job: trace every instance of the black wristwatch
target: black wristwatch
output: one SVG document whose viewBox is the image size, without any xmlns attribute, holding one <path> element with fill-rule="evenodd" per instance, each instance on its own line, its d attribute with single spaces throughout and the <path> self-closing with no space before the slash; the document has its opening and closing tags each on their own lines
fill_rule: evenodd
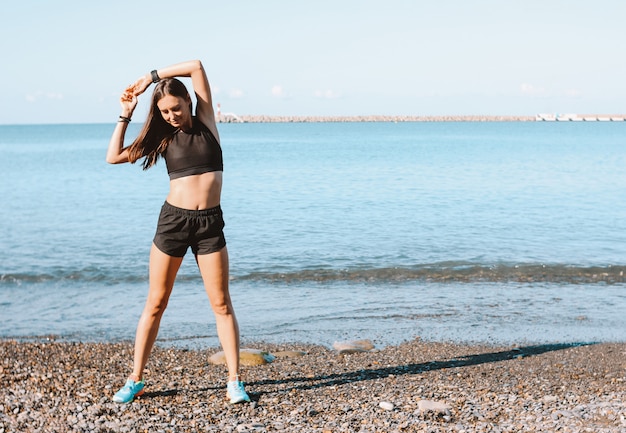
<svg viewBox="0 0 626 433">
<path fill-rule="evenodd" d="M 160 77 L 158 75 L 157 70 L 152 70 L 151 72 L 152 82 L 154 83 L 158 83 L 160 81 Z"/>
</svg>

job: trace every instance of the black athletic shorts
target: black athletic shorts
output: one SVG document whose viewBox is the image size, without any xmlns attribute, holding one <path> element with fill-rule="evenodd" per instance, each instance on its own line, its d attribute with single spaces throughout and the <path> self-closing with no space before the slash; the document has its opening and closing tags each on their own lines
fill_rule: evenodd
<svg viewBox="0 0 626 433">
<path fill-rule="evenodd" d="M 221 208 L 219 205 L 213 208 L 200 210 L 191 210 L 179 208 L 165 202 L 161 210 L 153 243 L 164 253 L 176 257 L 183 257 L 190 246 L 193 253 L 203 255 L 218 251 L 225 247 L 226 242 L 223 230 L 225 225 Z"/>
</svg>

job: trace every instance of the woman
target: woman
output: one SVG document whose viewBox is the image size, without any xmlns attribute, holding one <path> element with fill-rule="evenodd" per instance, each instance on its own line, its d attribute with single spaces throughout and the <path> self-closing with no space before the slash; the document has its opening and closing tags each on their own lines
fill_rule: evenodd
<svg viewBox="0 0 626 433">
<path fill-rule="evenodd" d="M 222 155 L 209 84 L 201 61 L 188 61 L 153 71 L 141 77 L 124 91 L 120 101 L 122 112 L 111 138 L 105 160 L 112 164 L 135 162 L 142 157 L 144 170 L 154 165 L 161 155 L 165 160 L 170 178 L 170 191 L 162 208 L 150 253 L 149 270 L 149 291 L 146 303 L 136 330 L 133 371 L 122 388 L 114 395 L 113 400 L 120 403 L 130 402 L 144 391 L 143 371 L 157 336 L 159 325 L 173 287 L 176 276 L 188 247 L 193 250 L 216 320 L 218 336 L 225 354 L 228 371 L 227 396 L 232 404 L 250 400 L 239 378 L 239 331 L 228 288 L 228 255 L 223 230 L 224 225 L 220 203 L 223 170 Z M 137 103 L 137 99 L 152 83 L 156 84 L 148 117 L 139 135 L 130 146 L 124 147 L 125 133 Z M 192 101 L 185 85 L 174 77 L 190 77 L 197 100 L 195 117 L 192 112 Z"/>
</svg>

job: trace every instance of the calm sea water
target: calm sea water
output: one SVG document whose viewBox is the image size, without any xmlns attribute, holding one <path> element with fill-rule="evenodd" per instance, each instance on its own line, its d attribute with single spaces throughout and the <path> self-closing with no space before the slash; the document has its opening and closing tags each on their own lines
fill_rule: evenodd
<svg viewBox="0 0 626 433">
<path fill-rule="evenodd" d="M 225 162 L 224 210 L 231 263 L 231 287 L 244 343 L 297 341 L 330 344 L 337 339 L 370 338 L 380 346 L 414 338 L 475 342 L 626 341 L 626 170 L 626 122 L 527 123 L 360 123 L 228 124 L 220 126 Z M 131 340 L 146 295 L 148 253 L 158 213 L 169 187 L 164 163 L 143 173 L 139 165 L 109 166 L 103 161 L 112 125 L 0 126 L 0 337 L 106 341 Z M 161 327 L 159 343 L 195 346 L 217 346 L 213 317 L 191 254 L 187 256 Z"/>
</svg>

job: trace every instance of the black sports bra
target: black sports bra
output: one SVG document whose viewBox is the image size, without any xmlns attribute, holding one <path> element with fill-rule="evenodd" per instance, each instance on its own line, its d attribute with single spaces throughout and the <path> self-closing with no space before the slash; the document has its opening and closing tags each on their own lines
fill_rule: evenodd
<svg viewBox="0 0 626 433">
<path fill-rule="evenodd" d="M 223 171 L 223 164 L 222 151 L 220 145 L 212 133 L 207 127 L 194 117 L 192 129 L 187 132 L 180 130 L 176 132 L 173 139 L 167 146 L 162 155 L 165 160 L 170 180 L 182 177 L 217 171 Z"/>
</svg>

